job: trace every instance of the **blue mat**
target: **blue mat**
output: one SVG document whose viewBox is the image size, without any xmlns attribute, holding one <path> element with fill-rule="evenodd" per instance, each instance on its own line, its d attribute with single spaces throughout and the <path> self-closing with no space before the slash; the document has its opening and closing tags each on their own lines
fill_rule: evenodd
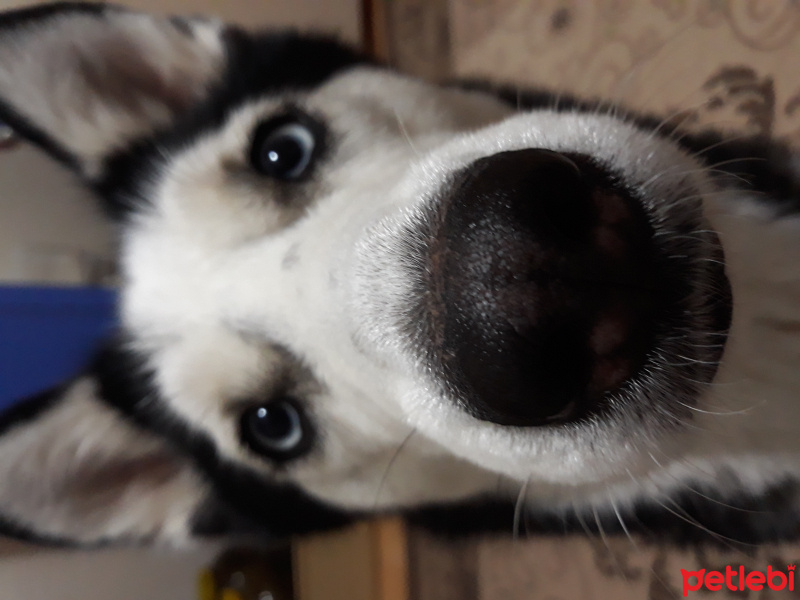
<svg viewBox="0 0 800 600">
<path fill-rule="evenodd" d="M 78 374 L 85 367 L 100 344 L 117 326 L 117 292 L 106 288 L 20 287 L 0 286 L 0 412 L 22 399 L 57 385 Z"/>
</svg>

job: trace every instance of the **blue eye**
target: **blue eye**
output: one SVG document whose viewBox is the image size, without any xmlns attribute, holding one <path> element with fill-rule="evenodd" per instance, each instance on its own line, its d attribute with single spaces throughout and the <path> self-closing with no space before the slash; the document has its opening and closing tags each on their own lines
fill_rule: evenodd
<svg viewBox="0 0 800 600">
<path fill-rule="evenodd" d="M 280 180 L 290 181 L 300 179 L 310 171 L 317 146 L 316 136 L 309 126 L 294 119 L 281 118 L 277 120 L 271 120 L 261 124 L 254 134 L 250 157 L 253 168 L 261 174 Z"/>
<path fill-rule="evenodd" d="M 9 147 L 15 143 L 18 139 L 14 130 L 4 122 L 0 121 L 0 149 L 4 148 Z"/>
<path fill-rule="evenodd" d="M 288 460 L 296 457 L 308 450 L 310 443 L 310 428 L 301 407 L 292 398 L 282 397 L 264 404 L 248 408 L 241 417 L 241 436 L 244 443 L 257 453 L 276 460 Z"/>
</svg>

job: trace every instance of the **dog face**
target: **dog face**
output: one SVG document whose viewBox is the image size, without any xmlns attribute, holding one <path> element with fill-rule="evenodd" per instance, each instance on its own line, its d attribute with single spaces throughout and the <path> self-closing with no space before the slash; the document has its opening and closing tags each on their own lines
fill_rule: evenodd
<svg viewBox="0 0 800 600">
<path fill-rule="evenodd" d="M 205 20 L 159 20 L 109 7 L 73 5 L 12 13 L 0 20 L 0 117 L 74 169 L 120 219 L 121 332 L 83 376 L 3 417 L 1 514 L 10 529 L 87 542 L 119 537 L 178 539 L 237 526 L 277 535 L 335 525 L 352 515 L 392 511 L 437 515 L 440 507 L 490 505 L 495 511 L 614 514 L 643 500 L 665 498 L 688 485 L 760 493 L 783 478 L 787 470 L 733 472 L 731 466 L 774 448 L 753 432 L 782 411 L 780 403 L 745 419 L 735 416 L 754 402 L 748 386 L 719 394 L 738 362 L 720 362 L 732 323 L 726 257 L 748 233 L 735 231 L 720 245 L 719 231 L 738 226 L 715 203 L 725 190 L 702 155 L 655 126 L 591 108 L 521 110 L 486 92 L 423 83 L 375 66 L 332 42 L 286 34 L 249 35 Z"/>
</svg>

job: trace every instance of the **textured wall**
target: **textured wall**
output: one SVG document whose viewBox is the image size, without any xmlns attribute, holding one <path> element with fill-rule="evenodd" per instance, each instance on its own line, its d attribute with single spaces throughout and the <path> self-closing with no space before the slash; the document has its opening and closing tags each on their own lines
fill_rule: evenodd
<svg viewBox="0 0 800 600">
<path fill-rule="evenodd" d="M 394 0 L 386 2 L 393 59 L 404 68 L 429 77 L 476 76 L 616 100 L 639 110 L 656 112 L 687 126 L 710 125 L 723 128 L 788 137 L 800 143 L 800 78 L 796 66 L 800 50 L 800 4 L 791 0 L 513 0 Z"/>
</svg>

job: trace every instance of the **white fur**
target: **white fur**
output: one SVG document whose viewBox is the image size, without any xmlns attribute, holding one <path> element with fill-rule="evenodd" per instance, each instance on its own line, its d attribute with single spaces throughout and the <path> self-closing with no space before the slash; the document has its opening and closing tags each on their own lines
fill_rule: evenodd
<svg viewBox="0 0 800 600">
<path fill-rule="evenodd" d="M 624 417 L 582 426 L 518 429 L 493 425 L 467 415 L 429 381 L 391 318 L 407 301 L 409 282 L 403 280 L 403 227 L 413 221 L 447 175 L 475 159 L 503 150 L 538 147 L 591 154 L 617 170 L 648 199 L 666 203 L 714 189 L 698 164 L 671 144 L 609 116 L 543 112 L 516 115 L 483 96 L 447 91 L 369 69 L 359 69 L 292 101 L 325 118 L 335 135 L 335 153 L 324 165 L 308 212 L 282 227 L 265 185 L 260 202 L 223 184 L 222 159 L 244 162 L 248 132 L 278 106 L 278 99 L 258 102 L 237 111 L 225 126 L 173 158 L 155 192 L 156 206 L 129 234 L 124 255 L 126 272 L 125 321 L 148 352 L 173 408 L 193 424 L 209 432 L 227 455 L 277 477 L 288 477 L 318 497 L 346 507 L 400 506 L 461 497 L 495 488 L 498 474 L 526 485 L 530 503 L 585 501 L 601 490 L 620 499 L 680 485 L 677 479 L 713 479 L 720 468 L 748 464 L 742 477 L 762 486 L 795 467 L 793 395 L 800 389 L 796 366 L 797 341 L 790 335 L 773 336 L 758 320 L 766 310 L 790 321 L 798 319 L 798 279 L 791 271 L 800 255 L 789 234 L 773 238 L 774 247 L 751 248 L 750 235 L 764 236 L 775 226 L 726 216 L 726 203 L 713 204 L 715 226 L 720 229 L 737 300 L 733 333 L 718 379 L 698 404 L 696 418 L 676 434 L 664 435 L 657 427 L 636 429 Z M 320 388 L 308 398 L 323 439 L 318 451 L 280 474 L 238 443 L 234 419 L 222 410 L 239 385 L 269 388 L 268 350 L 241 337 L 281 345 L 305 362 Z M 744 292 L 777 285 L 785 300 Z M 387 476 L 387 463 L 412 430 L 413 434 Z M 298 265 L 287 271 L 281 261 L 291 251 Z M 764 263 L 776 252 L 786 259 L 786 266 Z M 764 346 L 760 361 L 752 358 L 755 345 Z"/>
</svg>

